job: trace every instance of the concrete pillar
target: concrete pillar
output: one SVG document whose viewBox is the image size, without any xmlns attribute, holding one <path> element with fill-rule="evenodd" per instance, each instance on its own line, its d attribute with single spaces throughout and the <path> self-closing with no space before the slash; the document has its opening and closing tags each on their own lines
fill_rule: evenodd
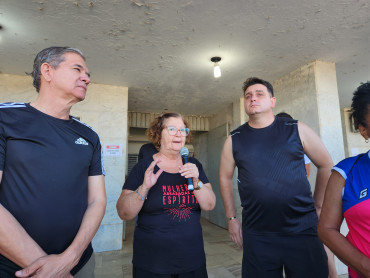
<svg viewBox="0 0 370 278">
<path fill-rule="evenodd" d="M 124 226 L 116 211 L 116 203 L 121 193 L 123 184 L 125 180 L 127 158 L 128 118 L 128 88 L 124 87 L 98 84 L 90 84 L 86 99 L 82 102 L 75 105 L 72 110 L 72 114 L 81 117 L 81 121 L 87 123 L 93 127 L 95 131 L 99 134 L 103 150 L 103 160 L 106 173 L 105 178 L 107 198 L 107 205 L 105 214 L 100 227 L 92 242 L 95 251 L 98 252 L 116 250 L 120 250 L 122 247 L 123 230 Z M 116 156 L 112 156 L 105 150 L 105 146 L 120 146 L 120 153 Z"/>
<path fill-rule="evenodd" d="M 244 97 L 240 97 L 239 99 L 233 102 L 233 121 L 231 125 L 230 131 L 234 130 L 235 129 L 246 122 L 248 120 L 248 116 L 245 112 L 244 103 Z"/>
<path fill-rule="evenodd" d="M 304 66 L 273 82 L 275 93 L 277 100 L 274 112 L 276 114 L 283 111 L 289 113 L 296 119 L 307 124 L 321 137 L 335 164 L 344 158 L 344 149 L 341 119 L 336 76 L 335 63 L 320 61 L 315 61 Z M 312 187 L 314 186 L 316 171 L 315 167 L 312 167 L 312 173 L 309 179 Z"/>
<path fill-rule="evenodd" d="M 337 84 L 335 64 L 330 62 L 317 61 L 314 62 L 315 68 L 317 104 L 319 120 L 320 136 L 324 142 L 334 162 L 334 164 L 345 158 L 344 151 L 344 146 L 343 139 L 341 118 L 339 101 Z"/>
</svg>

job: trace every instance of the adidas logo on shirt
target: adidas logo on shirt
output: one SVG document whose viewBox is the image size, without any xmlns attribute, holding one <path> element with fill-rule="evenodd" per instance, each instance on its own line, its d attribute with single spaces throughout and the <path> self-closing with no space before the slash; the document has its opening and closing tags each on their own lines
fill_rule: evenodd
<svg viewBox="0 0 370 278">
<path fill-rule="evenodd" d="M 88 144 L 84 139 L 80 137 L 81 138 L 78 138 L 75 142 L 75 144 L 85 145 L 89 145 Z"/>
</svg>

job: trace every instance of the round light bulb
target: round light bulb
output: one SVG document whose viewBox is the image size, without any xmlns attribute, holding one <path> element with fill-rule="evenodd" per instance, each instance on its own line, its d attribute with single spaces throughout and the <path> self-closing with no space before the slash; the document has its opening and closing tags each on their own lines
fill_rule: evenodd
<svg viewBox="0 0 370 278">
<path fill-rule="evenodd" d="M 218 78 L 221 77 L 221 70 L 219 64 L 216 62 L 214 66 L 214 78 Z"/>
</svg>

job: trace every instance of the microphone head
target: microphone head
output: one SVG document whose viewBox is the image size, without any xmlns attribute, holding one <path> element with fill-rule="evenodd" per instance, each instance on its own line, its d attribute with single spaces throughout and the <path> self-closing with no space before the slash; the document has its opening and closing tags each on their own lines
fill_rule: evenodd
<svg viewBox="0 0 370 278">
<path fill-rule="evenodd" d="M 180 155 L 183 156 L 188 156 L 189 155 L 189 151 L 187 147 L 182 147 L 180 151 Z"/>
</svg>

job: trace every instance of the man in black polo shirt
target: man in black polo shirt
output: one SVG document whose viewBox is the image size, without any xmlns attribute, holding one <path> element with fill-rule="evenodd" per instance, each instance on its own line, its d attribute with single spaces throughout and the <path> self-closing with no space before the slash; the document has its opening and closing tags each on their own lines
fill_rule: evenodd
<svg viewBox="0 0 370 278">
<path fill-rule="evenodd" d="M 34 85 L 38 93 L 37 99 L 30 103 L 0 103 L 0 270 L 0 277 L 73 277 L 93 277 L 94 265 L 91 241 L 99 226 L 105 212 L 106 200 L 103 165 L 101 155 L 101 145 L 98 135 L 88 126 L 69 115 L 72 105 L 84 100 L 90 79 L 84 56 L 78 49 L 63 47 L 51 47 L 41 51 L 35 58 L 32 76 Z"/>
<path fill-rule="evenodd" d="M 318 239 L 316 230 L 318 218 L 332 164 L 331 158 L 321 140 L 311 128 L 304 124 L 291 119 L 275 117 L 272 110 L 275 105 L 276 100 L 273 95 L 273 87 L 269 82 L 256 78 L 248 78 L 243 87 L 245 110 L 249 117 L 249 121 L 232 132 L 225 142 L 221 155 L 220 172 L 220 190 L 228 220 L 228 227 L 231 238 L 243 251 L 242 277 L 264 278 L 281 277 L 284 269 L 286 277 L 313 278 L 328 278 L 327 258 L 322 244 Z M 318 169 L 317 180 L 313 199 L 306 175 L 304 160 L 305 152 Z M 243 209 L 242 216 L 242 226 L 236 216 L 234 203 L 232 179 L 235 167 L 238 167 L 238 188 Z"/>
</svg>

